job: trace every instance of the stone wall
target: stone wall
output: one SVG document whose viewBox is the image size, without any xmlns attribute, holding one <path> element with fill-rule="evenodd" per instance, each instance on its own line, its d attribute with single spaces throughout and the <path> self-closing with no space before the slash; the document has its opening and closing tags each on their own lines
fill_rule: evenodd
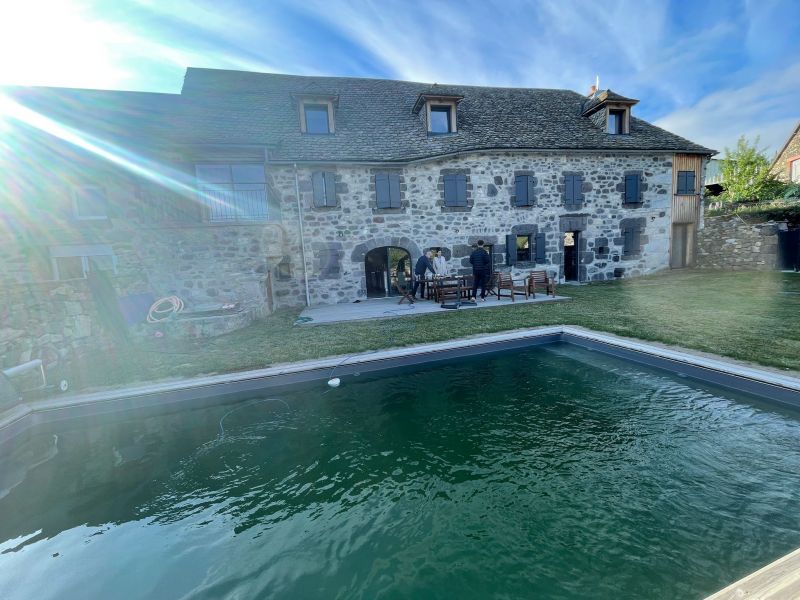
<svg viewBox="0 0 800 600">
<path fill-rule="evenodd" d="M 483 152 L 457 157 L 411 164 L 402 168 L 402 208 L 380 210 L 375 207 L 373 178 L 376 167 L 335 165 L 298 168 L 297 174 L 312 304 L 355 301 L 366 296 L 365 254 L 371 249 L 387 245 L 408 249 L 414 261 L 428 247 L 443 247 L 451 257 L 451 269 L 469 273 L 468 255 L 480 237 L 493 246 L 496 267 L 506 267 L 506 235 L 517 232 L 546 234 L 546 261 L 516 265 L 512 270 L 516 275 L 539 268 L 563 278 L 563 232 L 580 230 L 580 280 L 591 281 L 614 278 L 615 269 L 623 269 L 626 277 L 649 273 L 668 267 L 671 220 L 672 154 L 632 155 Z M 303 303 L 303 266 L 294 169 L 288 166 L 269 168 L 271 186 L 281 196 L 283 221 L 287 234 L 286 249 L 292 275 L 277 285 L 282 305 Z M 442 174 L 456 172 L 468 174 L 469 207 L 457 209 L 442 207 Z M 336 171 L 338 207 L 313 207 L 311 180 L 313 170 Z M 566 211 L 563 198 L 564 174 L 577 173 L 584 177 L 584 202 L 580 210 Z M 514 207 L 515 173 L 526 172 L 536 176 L 535 202 L 533 206 Z M 627 171 L 642 174 L 642 204 L 623 207 L 623 183 Z M 622 222 L 643 223 L 639 252 L 623 257 Z"/>
<path fill-rule="evenodd" d="M 696 268 L 740 270 L 774 270 L 777 266 L 778 236 L 779 224 L 772 222 L 750 225 L 737 218 L 723 217 L 706 217 L 703 229 L 698 232 Z"/>
</svg>

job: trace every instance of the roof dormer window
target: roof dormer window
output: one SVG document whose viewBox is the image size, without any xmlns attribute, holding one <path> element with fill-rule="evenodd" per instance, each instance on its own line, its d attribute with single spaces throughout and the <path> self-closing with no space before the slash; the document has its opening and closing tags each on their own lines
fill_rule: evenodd
<svg viewBox="0 0 800 600">
<path fill-rule="evenodd" d="M 622 109 L 612 109 L 608 111 L 607 128 L 607 132 L 611 134 L 623 134 L 624 132 L 625 113 L 626 111 Z"/>
<path fill-rule="evenodd" d="M 449 105 L 430 105 L 429 131 L 432 133 L 450 133 L 454 130 L 451 126 L 451 117 L 452 107 Z"/>
<path fill-rule="evenodd" d="M 427 130 L 430 135 L 437 135 L 455 133 L 457 129 L 457 106 L 464 96 L 441 93 L 445 91 L 434 85 L 431 89 L 431 93 L 421 93 L 413 108 L 413 113 L 423 117 L 427 126 Z"/>
<path fill-rule="evenodd" d="M 293 96 L 297 102 L 301 132 L 305 134 L 319 135 L 332 134 L 335 132 L 334 118 L 334 111 L 338 101 L 338 96 L 330 95 L 303 94 Z"/>
</svg>

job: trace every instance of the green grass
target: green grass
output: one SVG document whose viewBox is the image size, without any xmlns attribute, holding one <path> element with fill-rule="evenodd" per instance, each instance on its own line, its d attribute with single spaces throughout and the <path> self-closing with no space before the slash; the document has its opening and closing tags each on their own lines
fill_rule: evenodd
<svg viewBox="0 0 800 600">
<path fill-rule="evenodd" d="M 93 387 L 259 368 L 275 364 L 446 340 L 455 338 L 545 325 L 572 324 L 624 336 L 675 345 L 787 370 L 800 371 L 800 275 L 789 273 L 766 273 L 683 271 L 636 279 L 560 287 L 559 293 L 573 298 L 568 302 L 511 305 L 484 310 L 450 311 L 428 315 L 326 325 L 293 325 L 300 311 L 281 311 L 250 327 L 211 340 L 178 344 L 155 339 L 111 352 L 83 357 L 78 365 L 84 385 Z"/>
</svg>

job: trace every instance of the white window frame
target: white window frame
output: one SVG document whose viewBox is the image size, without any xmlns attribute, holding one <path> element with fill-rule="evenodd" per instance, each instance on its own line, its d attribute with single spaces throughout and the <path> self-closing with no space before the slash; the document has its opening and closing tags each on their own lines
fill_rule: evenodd
<svg viewBox="0 0 800 600">
<path fill-rule="evenodd" d="M 790 162 L 789 169 L 789 180 L 793 183 L 800 183 L 800 157 Z"/>
<path fill-rule="evenodd" d="M 112 261 L 112 273 L 117 274 L 117 258 L 111 246 L 106 244 L 97 244 L 95 245 L 81 245 L 51 246 L 49 250 L 50 252 L 53 279 L 57 281 L 65 281 L 71 279 L 61 279 L 58 268 L 58 258 L 81 258 L 82 269 L 83 273 L 82 279 L 86 278 L 89 271 L 89 258 L 95 256 L 109 256 Z"/>
<path fill-rule="evenodd" d="M 77 220 L 108 220 L 108 200 L 105 189 L 101 186 L 95 185 L 83 185 L 73 187 L 72 192 L 72 197 L 73 217 Z M 80 190 L 99 190 L 106 202 L 106 215 L 81 215 L 79 211 L 78 201 Z"/>
</svg>

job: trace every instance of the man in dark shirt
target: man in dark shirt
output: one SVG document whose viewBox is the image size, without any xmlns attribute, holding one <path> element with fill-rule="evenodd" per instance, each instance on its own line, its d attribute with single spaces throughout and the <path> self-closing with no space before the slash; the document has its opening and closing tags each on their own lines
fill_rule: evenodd
<svg viewBox="0 0 800 600">
<path fill-rule="evenodd" d="M 432 260 L 433 252 L 429 251 L 418 259 L 414 270 L 415 276 L 415 280 L 412 292 L 411 294 L 413 298 L 416 298 L 417 289 L 421 287 L 421 293 L 420 297 L 424 299 L 425 285 L 425 277 L 426 271 L 430 271 L 433 275 L 435 272 Z"/>
<path fill-rule="evenodd" d="M 473 275 L 474 279 L 472 291 L 472 296 L 473 300 L 477 300 L 477 291 L 480 286 L 481 292 L 481 300 L 485 302 L 486 292 L 486 288 L 492 267 L 490 254 L 484 248 L 484 240 L 478 240 L 477 247 L 471 254 L 469 259 L 473 269 Z"/>
</svg>

